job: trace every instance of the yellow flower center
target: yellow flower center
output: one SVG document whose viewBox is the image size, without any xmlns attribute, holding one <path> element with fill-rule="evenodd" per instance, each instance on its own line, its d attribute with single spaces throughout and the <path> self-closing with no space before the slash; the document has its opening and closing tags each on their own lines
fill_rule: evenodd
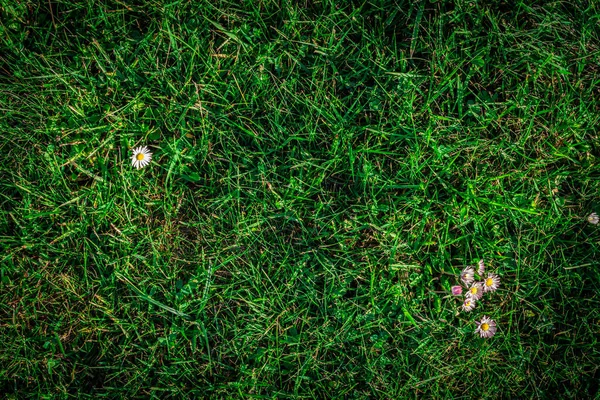
<svg viewBox="0 0 600 400">
<path fill-rule="evenodd" d="M 489 329 L 489 325 L 488 323 L 485 323 L 481 324 L 481 330 L 484 331 L 488 331 Z"/>
<path fill-rule="evenodd" d="M 136 155 L 136 159 L 139 160 L 143 160 L 145 157 L 146 156 L 142 153 L 140 153 Z"/>
<path fill-rule="evenodd" d="M 473 294 L 477 294 L 477 287 L 473 287 L 470 289 L 470 293 Z"/>
<path fill-rule="evenodd" d="M 465 307 L 470 307 L 471 303 L 471 301 L 466 301 L 465 303 Z"/>
<path fill-rule="evenodd" d="M 493 285 L 493 279 L 491 278 L 487 278 L 485 282 L 486 286 L 488 286 L 488 287 Z"/>
</svg>

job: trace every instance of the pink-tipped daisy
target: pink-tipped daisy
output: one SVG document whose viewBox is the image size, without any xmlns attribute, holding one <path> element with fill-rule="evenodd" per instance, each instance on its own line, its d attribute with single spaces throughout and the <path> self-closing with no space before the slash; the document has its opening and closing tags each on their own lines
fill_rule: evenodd
<svg viewBox="0 0 600 400">
<path fill-rule="evenodd" d="M 483 295 L 483 287 L 482 283 L 478 282 L 472 285 L 468 290 L 465 297 L 475 300 L 480 300 Z"/>
<path fill-rule="evenodd" d="M 461 294 L 462 294 L 462 287 L 460 286 L 454 286 L 451 288 L 452 294 L 452 295 L 457 296 Z"/>
<path fill-rule="evenodd" d="M 475 333 L 479 333 L 482 338 L 489 338 L 495 335 L 497 329 L 496 322 L 487 316 L 483 316 L 480 322 L 476 322 L 477 326 Z"/>
<path fill-rule="evenodd" d="M 133 149 L 133 154 L 131 159 L 132 165 L 137 169 L 144 167 L 149 164 L 152 158 L 152 154 L 146 146 L 140 146 L 140 147 Z"/>
<path fill-rule="evenodd" d="M 592 224 L 598 224 L 600 221 L 600 219 L 597 213 L 593 212 L 587 218 L 588 222 Z"/>
<path fill-rule="evenodd" d="M 482 258 L 479 262 L 478 267 L 478 274 L 482 277 L 485 271 L 485 266 L 484 261 Z"/>
<path fill-rule="evenodd" d="M 494 291 L 499 288 L 500 283 L 500 279 L 497 275 L 490 273 L 488 273 L 487 277 L 483 282 L 483 288 L 484 292 L 490 292 Z"/>
<path fill-rule="evenodd" d="M 462 308 L 465 312 L 469 312 L 470 311 L 475 307 L 476 301 L 471 298 L 466 298 L 462 306 Z"/>
<path fill-rule="evenodd" d="M 469 285 L 474 281 L 474 268 L 470 266 L 467 266 L 461 273 L 460 278 L 464 284 L 468 286 Z"/>
</svg>

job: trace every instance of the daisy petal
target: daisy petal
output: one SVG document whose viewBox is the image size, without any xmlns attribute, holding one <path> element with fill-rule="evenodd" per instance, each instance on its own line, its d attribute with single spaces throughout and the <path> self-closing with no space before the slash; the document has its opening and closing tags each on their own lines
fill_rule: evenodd
<svg viewBox="0 0 600 400">
<path fill-rule="evenodd" d="M 478 267 L 478 274 L 482 277 L 485 271 L 485 266 L 484 261 L 482 258 L 479 262 Z"/>
<path fill-rule="evenodd" d="M 132 161 L 132 166 L 138 169 L 142 168 L 148 165 L 152 159 L 152 154 L 149 149 L 145 146 L 140 146 L 132 150 L 133 154 L 131 159 Z"/>
<path fill-rule="evenodd" d="M 488 273 L 487 278 L 484 279 L 483 284 L 483 291 L 486 292 L 492 292 L 498 289 L 498 288 L 500 284 L 500 280 L 499 276 L 496 275 L 491 273 Z"/>
<path fill-rule="evenodd" d="M 470 285 L 474 280 L 474 268 L 470 266 L 467 266 L 461 273 L 460 278 L 465 285 Z"/>
<path fill-rule="evenodd" d="M 477 328 L 475 332 L 479 334 L 483 338 L 489 338 L 495 335 L 497 331 L 497 327 L 496 322 L 487 316 L 483 316 L 480 322 L 476 322 Z"/>
<path fill-rule="evenodd" d="M 475 300 L 480 300 L 483 295 L 484 290 L 483 287 L 482 283 L 478 282 L 471 285 L 466 294 L 466 297 Z"/>
</svg>

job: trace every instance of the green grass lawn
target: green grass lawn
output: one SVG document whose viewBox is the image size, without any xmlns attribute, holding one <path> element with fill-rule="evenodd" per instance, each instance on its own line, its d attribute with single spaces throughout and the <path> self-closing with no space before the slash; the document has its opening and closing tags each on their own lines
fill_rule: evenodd
<svg viewBox="0 0 600 400">
<path fill-rule="evenodd" d="M 0 0 L 0 392 L 11 398 L 404 398 L 597 398 L 600 373 L 600 226 L 587 221 L 588 214 L 600 211 L 600 2 L 335 0 L 295 1 Z M 481 260 L 502 279 L 499 291 L 486 295 L 469 314 L 461 310 L 462 298 L 449 293 L 462 269 Z M 151 165 L 138 170 L 131 166 L 132 148 L 145 145 L 154 153 Z M 476 322 L 486 315 L 497 321 L 498 334 L 485 340 L 475 333 Z"/>
</svg>

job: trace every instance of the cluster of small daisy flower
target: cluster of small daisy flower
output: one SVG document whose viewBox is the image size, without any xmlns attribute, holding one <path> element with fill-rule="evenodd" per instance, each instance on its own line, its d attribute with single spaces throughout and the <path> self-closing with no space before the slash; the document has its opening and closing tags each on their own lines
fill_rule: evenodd
<svg viewBox="0 0 600 400">
<path fill-rule="evenodd" d="M 485 263 L 480 259 L 477 272 L 482 281 L 475 282 L 475 268 L 471 266 L 467 266 L 460 274 L 460 278 L 463 284 L 468 288 L 465 297 L 462 308 L 465 312 L 469 312 L 474 309 L 478 301 L 483 297 L 484 293 L 493 292 L 500 286 L 500 279 L 496 274 L 490 273 L 485 274 Z M 480 334 L 481 337 L 488 338 L 494 336 L 497 329 L 496 322 L 487 316 L 483 316 L 482 321 L 476 321 L 477 328 L 475 332 Z M 456 296 L 461 295 L 463 290 L 462 286 L 452 286 L 452 294 Z"/>
</svg>

